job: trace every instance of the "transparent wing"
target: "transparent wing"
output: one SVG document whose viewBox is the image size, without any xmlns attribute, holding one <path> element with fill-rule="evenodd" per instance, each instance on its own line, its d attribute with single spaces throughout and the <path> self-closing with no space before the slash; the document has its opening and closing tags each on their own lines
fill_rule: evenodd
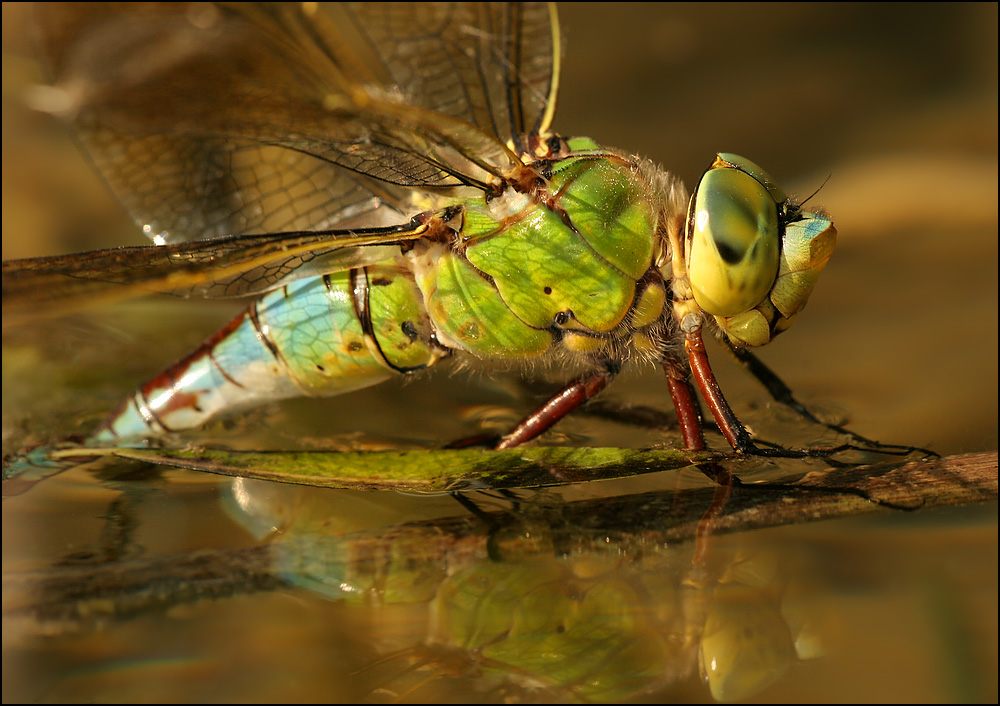
<svg viewBox="0 0 1000 706">
<path fill-rule="evenodd" d="M 157 243 L 256 233 L 328 229 L 381 209 L 399 222 L 415 212 L 412 190 L 446 192 L 468 186 L 489 191 L 524 169 L 517 155 L 526 131 L 545 131 L 554 108 L 558 47 L 555 11 L 544 5 L 359 3 L 317 8 L 315 4 L 40 3 L 40 47 L 58 89 L 53 108 L 68 112 L 92 160 L 135 219 Z"/>
<path fill-rule="evenodd" d="M 7 327 L 44 316 L 60 315 L 89 307 L 153 293 L 165 293 L 179 296 L 232 297 L 259 293 L 282 285 L 292 278 L 322 274 L 370 264 L 399 254 L 399 243 L 420 239 L 437 223 L 432 213 L 423 215 L 404 225 L 374 229 L 318 233 L 310 232 L 218 238 L 156 246 L 125 247 L 63 256 L 4 261 L 2 269 L 3 326 Z"/>
<path fill-rule="evenodd" d="M 337 25 L 353 25 L 353 35 L 363 42 L 356 53 L 372 57 L 371 65 L 379 70 L 373 78 L 382 85 L 398 87 L 406 102 L 462 119 L 503 140 L 520 153 L 527 150 L 523 140 L 527 132 L 546 133 L 554 111 L 558 78 L 559 40 L 554 4 L 532 3 L 352 3 L 335 7 Z"/>
</svg>

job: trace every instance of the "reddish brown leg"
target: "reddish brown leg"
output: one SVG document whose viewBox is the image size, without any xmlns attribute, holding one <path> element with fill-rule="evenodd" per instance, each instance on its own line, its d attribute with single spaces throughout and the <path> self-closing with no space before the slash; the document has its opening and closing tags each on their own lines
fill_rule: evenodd
<svg viewBox="0 0 1000 706">
<path fill-rule="evenodd" d="M 705 441 L 701 426 L 701 416 L 696 403 L 693 390 L 689 382 L 687 369 L 676 359 L 672 357 L 662 359 L 661 364 L 667 375 L 670 394 L 674 405 L 685 446 L 689 450 L 705 450 Z"/>
<path fill-rule="evenodd" d="M 711 369 L 700 330 L 696 330 L 686 333 L 685 345 L 695 380 L 722 433 L 733 448 L 739 452 L 752 452 L 756 449 L 749 434 L 739 421 L 726 400 Z"/>
<path fill-rule="evenodd" d="M 698 468 L 716 483 L 713 499 L 700 520 L 696 529 L 694 545 L 695 550 L 692 562 L 692 570 L 685 579 L 689 584 L 701 588 L 707 587 L 710 579 L 708 560 L 711 540 L 716 522 L 729 500 L 734 486 L 740 485 L 740 481 L 725 466 L 716 463 L 700 464 Z"/>
<path fill-rule="evenodd" d="M 694 391 L 689 381 L 687 368 L 677 359 L 670 357 L 662 359 L 661 364 L 668 377 L 669 390 L 674 404 L 686 449 L 694 451 L 705 450 L 706 446 L 701 424 L 701 414 L 696 401 Z M 715 463 L 698 464 L 701 471 L 721 486 L 732 486 L 735 481 L 729 470 Z M 728 494 L 723 499 L 717 499 L 723 507 Z"/>
<path fill-rule="evenodd" d="M 537 437 L 579 406 L 605 388 L 613 378 L 617 370 L 608 365 L 605 369 L 582 378 L 570 384 L 533 412 L 502 438 L 494 448 L 498 450 L 512 448 Z"/>
</svg>

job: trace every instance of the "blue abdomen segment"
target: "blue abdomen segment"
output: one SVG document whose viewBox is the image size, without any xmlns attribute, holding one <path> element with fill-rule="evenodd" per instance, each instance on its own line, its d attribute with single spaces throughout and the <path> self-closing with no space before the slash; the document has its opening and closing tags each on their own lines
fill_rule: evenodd
<svg viewBox="0 0 1000 706">
<path fill-rule="evenodd" d="M 215 416 L 289 397 L 334 395 L 369 386 L 396 374 L 423 368 L 434 363 L 446 352 L 433 344 L 430 325 L 412 275 L 393 260 L 364 268 L 300 280 L 265 295 L 205 342 L 196 351 L 140 386 L 92 435 L 96 443 L 119 443 L 201 426 Z"/>
</svg>

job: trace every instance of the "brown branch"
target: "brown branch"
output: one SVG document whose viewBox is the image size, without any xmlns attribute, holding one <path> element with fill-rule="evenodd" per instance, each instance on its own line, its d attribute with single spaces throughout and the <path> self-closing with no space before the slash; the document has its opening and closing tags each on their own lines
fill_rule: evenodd
<svg viewBox="0 0 1000 706">
<path fill-rule="evenodd" d="M 527 501 L 528 513 L 502 511 L 452 517 L 337 537 L 305 537 L 266 546 L 224 550 L 202 550 L 185 554 L 91 564 L 56 565 L 42 571 L 7 575 L 3 579 L 3 613 L 5 630 L 15 626 L 30 631 L 75 630 L 199 600 L 272 590 L 286 583 L 274 570 L 276 552 L 282 552 L 285 572 L 291 556 L 314 570 L 323 563 L 326 548 L 348 549 L 357 573 L 385 572 L 403 555 L 409 568 L 426 561 L 452 569 L 499 557 L 511 560 L 540 553 L 620 550 L 640 541 L 645 547 L 692 540 L 716 489 L 708 488 L 654 492 L 569 503 L 556 507 L 550 514 Z M 788 483 L 737 485 L 712 526 L 712 533 L 719 534 L 868 513 L 911 511 L 944 506 L 997 502 L 997 452 L 987 452 L 912 462 L 816 471 Z M 530 521 L 533 538 L 526 542 L 523 532 L 506 532 Z"/>
</svg>

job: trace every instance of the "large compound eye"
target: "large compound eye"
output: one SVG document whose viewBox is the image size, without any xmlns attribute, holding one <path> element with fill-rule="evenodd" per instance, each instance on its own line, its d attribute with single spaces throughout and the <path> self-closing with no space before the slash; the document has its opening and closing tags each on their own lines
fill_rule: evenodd
<svg viewBox="0 0 1000 706">
<path fill-rule="evenodd" d="M 693 198 L 687 246 L 687 260 L 689 281 L 697 304 L 705 311 L 716 316 L 732 316 L 751 310 L 766 297 L 778 274 L 780 246 L 778 207 L 774 197 L 762 183 L 748 173 L 718 160 L 704 175 Z"/>
</svg>

